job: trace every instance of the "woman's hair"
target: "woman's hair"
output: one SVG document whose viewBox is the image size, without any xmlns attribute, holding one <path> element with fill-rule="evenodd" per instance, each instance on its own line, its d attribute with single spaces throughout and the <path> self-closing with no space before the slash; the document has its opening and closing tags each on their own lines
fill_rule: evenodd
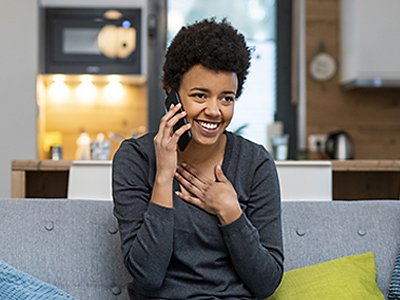
<svg viewBox="0 0 400 300">
<path fill-rule="evenodd" d="M 224 20 L 218 22 L 214 19 L 206 19 L 195 23 L 187 27 L 182 27 L 172 41 L 167 51 L 163 68 L 164 73 L 162 80 L 163 86 L 166 91 L 170 88 L 179 89 L 184 74 L 194 66 L 200 64 L 207 68 L 217 71 L 226 71 L 236 73 L 238 80 L 238 87 L 236 95 L 238 97 L 241 95 L 243 86 L 247 76 L 250 63 L 251 50 L 246 44 L 244 36 L 237 31 L 228 21 Z"/>
</svg>

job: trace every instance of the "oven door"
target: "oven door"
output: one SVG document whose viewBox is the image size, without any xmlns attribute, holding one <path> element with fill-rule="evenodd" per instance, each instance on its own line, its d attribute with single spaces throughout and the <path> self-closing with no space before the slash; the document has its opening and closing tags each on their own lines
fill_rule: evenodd
<svg viewBox="0 0 400 300">
<path fill-rule="evenodd" d="M 112 10 L 118 15 L 112 19 L 106 18 L 104 13 L 111 10 L 101 9 L 46 9 L 46 33 L 45 37 L 46 41 L 45 72 L 50 73 L 81 74 L 89 73 L 96 74 L 141 74 L 141 15 L 139 9 Z"/>
</svg>

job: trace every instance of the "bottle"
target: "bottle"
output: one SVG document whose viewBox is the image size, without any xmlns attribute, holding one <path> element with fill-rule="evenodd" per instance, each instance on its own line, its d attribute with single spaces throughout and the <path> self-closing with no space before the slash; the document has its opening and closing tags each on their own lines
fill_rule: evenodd
<svg viewBox="0 0 400 300">
<path fill-rule="evenodd" d="M 62 147 L 57 145 L 52 145 L 54 146 L 50 146 L 50 158 L 53 160 L 61 160 L 63 158 L 62 155 Z"/>
<path fill-rule="evenodd" d="M 90 137 L 86 131 L 82 131 L 78 138 L 76 142 L 77 144 L 76 159 L 79 160 L 90 160 L 91 158 L 90 151 L 90 147 L 91 141 Z"/>
</svg>

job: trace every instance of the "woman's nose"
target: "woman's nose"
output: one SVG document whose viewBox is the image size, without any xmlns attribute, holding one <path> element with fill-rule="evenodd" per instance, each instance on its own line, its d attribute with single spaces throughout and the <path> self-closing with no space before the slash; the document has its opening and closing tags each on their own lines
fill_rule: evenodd
<svg viewBox="0 0 400 300">
<path fill-rule="evenodd" d="M 221 114 L 220 107 L 219 109 L 219 104 L 217 99 L 209 99 L 209 101 L 207 101 L 206 106 L 205 112 L 207 115 L 214 116 L 220 116 Z"/>
</svg>

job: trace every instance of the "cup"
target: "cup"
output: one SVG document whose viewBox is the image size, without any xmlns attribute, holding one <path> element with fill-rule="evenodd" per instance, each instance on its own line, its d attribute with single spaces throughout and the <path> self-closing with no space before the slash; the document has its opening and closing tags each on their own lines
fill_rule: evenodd
<svg viewBox="0 0 400 300">
<path fill-rule="evenodd" d="M 283 135 L 275 135 L 271 137 L 271 142 L 272 146 L 273 156 L 275 160 L 287 160 L 288 158 L 288 149 L 289 137 L 288 133 Z"/>
</svg>

